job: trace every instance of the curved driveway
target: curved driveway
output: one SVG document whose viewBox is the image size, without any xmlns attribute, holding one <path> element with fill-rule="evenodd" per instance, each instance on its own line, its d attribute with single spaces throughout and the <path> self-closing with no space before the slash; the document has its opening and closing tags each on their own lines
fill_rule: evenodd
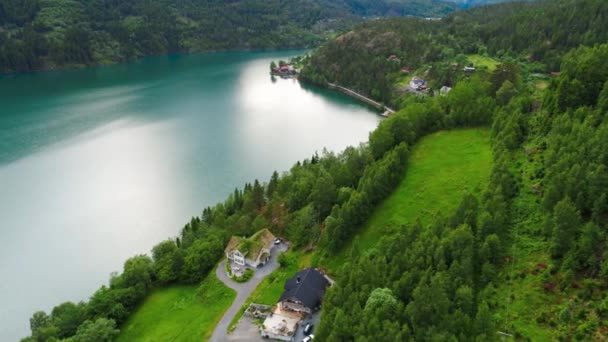
<svg viewBox="0 0 608 342">
<path fill-rule="evenodd" d="M 287 250 L 287 245 L 282 243 L 271 250 L 271 257 L 268 263 L 262 267 L 255 270 L 254 276 L 248 282 L 242 283 L 238 283 L 229 278 L 226 274 L 225 269 L 225 259 L 221 262 L 216 269 L 216 275 L 225 285 L 233 289 L 237 292 L 237 296 L 231 306 L 225 313 L 215 329 L 209 341 L 212 342 L 222 342 L 226 341 L 226 336 L 228 327 L 233 318 L 253 291 L 265 277 L 277 269 L 279 265 L 277 261 L 278 256 Z"/>
</svg>

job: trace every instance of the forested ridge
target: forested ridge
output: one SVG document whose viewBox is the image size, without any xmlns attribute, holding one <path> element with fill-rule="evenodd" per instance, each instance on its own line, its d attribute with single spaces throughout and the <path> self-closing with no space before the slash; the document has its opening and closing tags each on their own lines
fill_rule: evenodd
<svg viewBox="0 0 608 342">
<path fill-rule="evenodd" d="M 317 333 L 323 341 L 355 341 L 390 340 L 396 336 L 401 340 L 473 340 L 492 341 L 508 334 L 519 340 L 535 340 L 544 335 L 557 340 L 605 340 L 608 321 L 607 303 L 608 229 L 608 157 L 608 69 L 603 61 L 608 57 L 608 44 L 590 48 L 584 47 L 571 51 L 563 58 L 562 72 L 541 95 L 530 85 L 522 83 L 504 101 L 501 94 L 512 87 L 507 79 L 493 97 L 474 115 L 492 121 L 494 165 L 488 188 L 480 194 L 465 197 L 457 211 L 437 217 L 435 222 L 426 227 L 416 224 L 402 227 L 379 243 L 376 249 L 362 254 L 354 243 L 350 262 L 342 267 L 335 287 L 328 293 L 323 311 L 323 319 Z M 390 150 L 410 137 L 407 132 L 425 126 L 421 116 L 435 122 L 444 122 L 441 115 L 432 117 L 423 108 L 442 108 L 434 103 L 449 103 L 455 92 L 473 80 L 461 82 L 444 98 L 424 99 L 419 108 L 409 105 L 397 115 L 383 122 L 370 137 L 371 149 L 381 143 L 381 152 Z M 545 300 L 535 307 L 522 308 L 537 313 L 524 325 L 539 330 L 531 334 L 503 314 L 517 320 L 518 309 L 510 306 L 510 301 L 524 294 L 515 292 L 509 297 L 499 296 L 504 278 L 517 288 L 522 283 L 526 291 Z M 533 242 L 541 248 L 540 258 L 517 273 L 511 271 L 510 264 L 520 259 L 517 249 Z M 492 83 L 485 83 L 473 97 L 492 95 Z M 377 336 L 377 330 L 386 332 L 385 337 Z M 463 121 L 467 126 L 477 122 Z"/>
<path fill-rule="evenodd" d="M 298 163 L 285 173 L 274 172 L 267 182 L 254 181 L 233 192 L 225 201 L 207 209 L 184 226 L 179 236 L 159 243 L 149 256 L 139 255 L 126 261 L 122 272 L 113 274 L 110 282 L 95 292 L 87 302 L 61 304 L 48 313 L 36 312 L 30 320 L 32 335 L 25 341 L 111 341 L 128 318 L 152 289 L 179 284 L 199 284 L 221 258 L 225 243 L 232 234 L 247 236 L 264 227 L 291 241 L 295 250 L 313 251 L 312 265 L 322 267 L 348 247 L 348 261 L 333 273 L 337 283 L 326 293 L 316 339 L 323 341 L 492 341 L 508 335 L 517 340 L 607 340 L 608 320 L 608 169 L 608 28 L 600 24 L 607 8 L 602 0 L 560 0 L 526 4 L 495 5 L 455 14 L 438 23 L 406 18 L 369 22 L 325 44 L 308 59 L 303 79 L 319 83 L 333 81 L 363 91 L 380 100 L 397 104 L 400 110 L 384 121 L 370 135 L 368 143 L 336 153 L 324 151 Z M 429 224 L 415 223 L 391 228 L 374 248 L 361 250 L 357 235 L 378 204 L 387 198 L 407 174 L 410 151 L 421 138 L 432 133 L 466 127 L 490 127 L 493 161 L 486 189 L 464 196 L 455 211 L 438 213 Z M 450 93 L 420 96 L 396 92 L 400 67 L 409 64 L 434 85 L 450 84 Z M 495 67 L 480 67 L 475 73 L 462 73 L 462 65 L 470 65 L 470 53 L 496 59 Z M 528 45 L 508 45 L 511 38 L 528 30 Z M 525 294 L 541 300 L 515 305 Z M 386 59 L 391 52 L 401 57 L 400 65 Z M 537 74 L 556 70 L 562 72 L 551 77 Z M 584 24 L 571 12 L 580 9 Z M 201 287 L 198 294 L 203 297 L 208 289 Z M 555 17 L 537 17 L 543 11 Z M 540 44 L 550 35 L 552 44 Z M 535 22 L 519 21 L 529 15 Z M 567 39 L 559 35 L 569 30 Z M 355 76 L 347 72 L 360 69 Z"/>
<path fill-rule="evenodd" d="M 605 340 L 608 323 L 607 241 L 608 215 L 608 136 L 606 130 L 608 107 L 607 31 L 602 19 L 608 14 L 608 5 L 602 1 L 573 1 L 565 0 L 527 4 L 504 4 L 455 13 L 440 22 L 405 19 L 368 23 L 322 46 L 309 60 L 303 78 L 316 83 L 335 82 L 404 109 L 384 122 L 369 137 L 373 156 L 383 155 L 405 141 L 410 147 L 420 133 L 462 125 L 491 125 L 494 165 L 487 190 L 464 198 L 456 213 L 443 213 L 427 227 L 417 224 L 404 226 L 380 242 L 374 250 L 361 253 L 355 238 L 349 262 L 341 270 L 335 287 L 328 293 L 317 337 L 325 341 L 411 340 L 498 340 L 506 335 L 518 340 Z M 420 97 L 398 91 L 404 65 L 437 89 L 444 85 L 454 88 L 446 95 Z M 362 220 L 333 223 L 334 212 L 326 221 L 326 231 L 330 234 L 334 225 L 348 230 L 347 239 L 351 240 Z M 495 59 L 499 64 L 492 68 L 478 65 L 474 73 L 463 72 L 476 55 Z M 327 251 L 334 251 L 340 240 L 333 238 Z M 399 62 L 386 57 L 397 54 Z"/>
<path fill-rule="evenodd" d="M 334 32 L 343 30 L 362 20 L 362 16 L 407 15 L 440 16 L 453 11 L 457 6 L 437 0 L 368 1 L 358 0 L 339 1 L 321 0 L 306 1 L 300 0 L 242 0 L 232 1 L 210 0 L 199 1 L 145 0 L 124 1 L 76 0 L 5 0 L 0 3 L 0 73 L 55 68 L 66 66 L 87 65 L 122 61 L 141 56 L 167 53 L 235 49 L 261 49 L 305 47 L 316 46 Z"/>
<path fill-rule="evenodd" d="M 399 75 L 401 67 L 424 71 L 436 89 L 444 85 L 452 85 L 463 75 L 457 71 L 470 64 L 466 57 L 471 54 L 526 62 L 525 71 L 531 73 L 546 73 L 559 71 L 562 54 L 582 44 L 589 46 L 608 41 L 608 33 L 604 25 L 608 20 L 608 3 L 600 0 L 542 0 L 534 2 L 515 2 L 481 7 L 453 13 L 440 21 L 428 21 L 415 18 L 382 20 L 368 22 L 324 45 L 317 50 L 302 77 L 308 81 L 321 84 L 331 82 L 350 87 L 379 100 L 395 105 L 400 96 L 395 90 L 395 82 Z M 386 59 L 393 53 L 400 58 L 399 62 Z"/>
</svg>

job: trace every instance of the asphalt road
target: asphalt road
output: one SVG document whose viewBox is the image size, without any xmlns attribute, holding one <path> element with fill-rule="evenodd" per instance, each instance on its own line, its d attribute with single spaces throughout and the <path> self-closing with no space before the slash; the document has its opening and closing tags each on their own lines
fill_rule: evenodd
<svg viewBox="0 0 608 342">
<path fill-rule="evenodd" d="M 222 342 L 227 341 L 226 335 L 229 324 L 247 299 L 260 282 L 267 276 L 280 266 L 277 260 L 279 255 L 287 250 L 287 245 L 282 243 L 271 250 L 271 258 L 267 264 L 262 267 L 255 270 L 255 274 L 248 282 L 242 283 L 238 283 L 229 278 L 226 274 L 225 269 L 225 260 L 221 261 L 216 270 L 216 275 L 223 283 L 237 292 L 237 296 L 216 327 L 209 341 L 212 342 Z"/>
</svg>

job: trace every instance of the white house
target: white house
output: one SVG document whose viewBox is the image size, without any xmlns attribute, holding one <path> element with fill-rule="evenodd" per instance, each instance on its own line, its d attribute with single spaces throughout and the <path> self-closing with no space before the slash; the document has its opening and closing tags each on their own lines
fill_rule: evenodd
<svg viewBox="0 0 608 342">
<path fill-rule="evenodd" d="M 274 246 L 274 242 L 276 238 L 268 229 L 262 229 L 246 239 L 236 236 L 232 236 L 225 250 L 226 257 L 233 263 L 237 265 L 244 266 L 257 267 L 264 264 L 270 260 L 270 256 L 271 250 Z"/>
</svg>

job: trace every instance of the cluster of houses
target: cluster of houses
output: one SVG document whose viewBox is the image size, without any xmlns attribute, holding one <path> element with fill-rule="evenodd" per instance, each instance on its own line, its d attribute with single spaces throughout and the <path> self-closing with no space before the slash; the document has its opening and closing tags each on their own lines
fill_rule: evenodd
<svg viewBox="0 0 608 342">
<path fill-rule="evenodd" d="M 261 337 L 287 341 L 293 341 L 299 327 L 305 319 L 309 318 L 319 310 L 326 290 L 331 285 L 331 280 L 320 270 L 313 268 L 306 268 L 301 270 L 285 283 L 284 290 L 278 302 L 267 315 L 260 329 Z M 228 260 L 230 276 L 241 276 L 247 268 L 257 268 L 266 264 L 271 258 L 273 248 L 280 244 L 281 240 L 276 238 L 268 229 L 262 229 L 248 238 L 232 236 L 224 251 Z"/>
</svg>

